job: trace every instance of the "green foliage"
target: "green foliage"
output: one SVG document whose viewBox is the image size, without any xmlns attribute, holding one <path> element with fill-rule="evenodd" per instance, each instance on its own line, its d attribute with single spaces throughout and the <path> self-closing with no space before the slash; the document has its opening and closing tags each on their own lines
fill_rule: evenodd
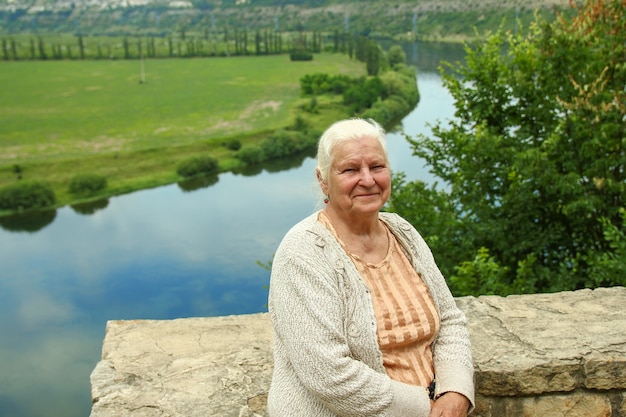
<svg viewBox="0 0 626 417">
<path fill-rule="evenodd" d="M 56 200 L 55 195 L 51 187 L 46 183 L 34 181 L 21 181 L 12 185 L 6 186 L 0 189 L 0 209 L 5 210 L 12 210 L 17 211 L 39 209 L 53 206 Z"/>
<path fill-rule="evenodd" d="M 452 276 L 459 259 L 469 259 L 473 250 L 463 238 L 460 221 L 456 217 L 455 203 L 447 192 L 437 189 L 437 184 L 428 185 L 421 181 L 406 182 L 404 173 L 400 172 L 393 175 L 392 192 L 391 197 L 387 205 L 386 210 L 398 213 L 415 226 L 436 255 L 438 265 L 445 277 Z"/>
<path fill-rule="evenodd" d="M 310 125 L 302 116 L 298 115 L 295 119 L 293 125 L 288 129 L 298 131 L 304 133 L 308 131 L 310 127 Z M 316 98 L 314 97 L 313 96 L 312 101 Z M 311 105 L 316 107 L 318 105 L 314 104 L 316 105 Z"/>
<path fill-rule="evenodd" d="M 382 74 L 380 77 L 384 87 L 383 96 L 385 98 L 396 96 L 407 102 L 409 104 L 414 107 L 419 102 L 419 91 L 417 90 L 416 75 L 415 69 L 402 64 L 397 64 L 392 71 L 388 71 Z"/>
<path fill-rule="evenodd" d="M 626 275 L 614 259 L 623 259 L 623 219 L 621 215 L 626 199 L 625 143 L 626 129 L 626 67 L 623 60 L 626 37 L 626 12 L 619 0 L 589 1 L 577 8 L 577 15 L 551 22 L 538 18 L 526 32 L 508 33 L 500 31 L 467 47 L 466 63 L 442 71 L 443 78 L 455 101 L 456 117 L 449 125 L 438 124 L 433 129 L 434 137 L 421 136 L 413 142 L 415 153 L 428 161 L 432 172 L 449 185 L 443 209 L 441 196 L 425 204 L 425 209 L 448 211 L 452 208 L 455 220 L 432 246 L 438 258 L 455 246 L 455 257 L 445 261 L 453 286 L 459 294 L 530 292 L 569 290 L 598 285 L 626 284 Z M 413 217 L 417 225 L 423 224 L 421 208 Z M 415 209 L 394 202 L 398 211 Z M 459 266 L 450 272 L 451 262 Z"/>
<path fill-rule="evenodd" d="M 365 110 L 361 113 L 361 117 L 368 119 L 373 119 L 375 120 L 383 125 L 388 125 L 395 121 L 401 120 L 402 117 L 407 114 L 407 110 L 411 110 L 416 106 L 410 107 L 407 102 L 396 96 L 394 96 L 385 100 L 379 100 L 373 103 L 371 107 Z"/>
<path fill-rule="evenodd" d="M 305 120 L 298 116 L 295 121 L 294 125 L 287 129 L 279 129 L 267 138 L 262 140 L 258 145 L 249 145 L 245 146 L 237 152 L 237 158 L 248 165 L 255 165 L 265 161 L 280 159 L 300 154 L 313 148 L 317 143 L 317 132 L 311 132 Z"/>
<path fill-rule="evenodd" d="M 260 146 L 256 145 L 246 145 L 237 152 L 237 158 L 249 165 L 253 165 L 258 164 L 265 160 L 265 156 L 263 150 Z"/>
<path fill-rule="evenodd" d="M 303 117 L 297 116 L 292 126 L 287 129 L 280 129 L 276 131 L 270 136 L 259 143 L 259 145 L 247 145 L 237 152 L 237 158 L 249 165 L 254 165 L 269 160 L 275 160 L 300 154 L 315 147 L 318 136 L 317 132 L 312 132 L 308 123 Z"/>
<path fill-rule="evenodd" d="M 225 147 L 230 150 L 236 151 L 240 149 L 242 145 L 240 140 L 236 139 L 230 139 L 226 141 L 225 140 L 224 145 Z"/>
<path fill-rule="evenodd" d="M 404 51 L 401 46 L 397 45 L 392 45 L 387 52 L 387 59 L 389 64 L 392 68 L 396 65 L 401 64 L 406 64 L 406 55 Z"/>
<path fill-rule="evenodd" d="M 343 75 L 331 76 L 325 73 L 307 74 L 300 79 L 301 93 L 306 96 L 313 95 L 312 102 L 303 108 L 310 112 L 315 112 L 317 107 L 316 95 L 327 94 L 342 94 L 345 105 L 349 106 L 350 113 L 359 114 L 363 117 L 376 120 L 383 125 L 391 124 L 410 112 L 415 107 L 419 100 L 419 94 L 417 87 L 415 69 L 400 63 L 396 63 L 391 71 L 386 69 L 380 76 L 352 78 Z"/>
<path fill-rule="evenodd" d="M 268 41 L 264 32 L 275 25 L 275 18 L 279 19 L 281 31 L 294 33 L 304 30 L 313 31 L 312 41 L 306 43 L 315 51 L 321 43 L 320 35 L 316 39 L 315 30 L 325 32 L 324 46 L 343 53 L 352 46 L 354 39 L 346 30 L 346 16 L 349 16 L 349 32 L 381 37 L 424 38 L 436 39 L 448 36 L 471 36 L 475 27 L 480 30 L 493 29 L 505 19 L 509 29 L 513 29 L 518 18 L 522 23 L 532 20 L 534 9 L 539 6 L 544 14 L 553 17 L 553 1 L 545 0 L 528 4 L 513 1 L 497 2 L 482 0 L 460 3 L 454 0 L 439 0 L 434 8 L 427 13 L 414 14 L 409 11 L 416 3 L 408 0 L 372 1 L 353 0 L 340 2 L 346 13 L 337 11 L 337 1 L 313 0 L 304 2 L 296 1 L 256 0 L 246 2 L 193 0 L 193 5 L 182 13 L 178 7 L 169 7 L 165 1 L 152 1 L 140 6 L 126 7 L 100 7 L 82 2 L 74 2 L 76 6 L 71 13 L 48 4 L 43 11 L 26 10 L 28 2 L 13 2 L 19 8 L 14 12 L 7 11 L 0 13 L 0 25 L 6 34 L 24 33 L 67 33 L 74 37 L 60 44 L 57 35 L 45 43 L 49 58 L 67 54 L 69 47 L 80 49 L 74 35 L 78 33 L 85 34 L 85 52 L 92 55 L 97 48 L 90 37 L 99 38 L 103 44 L 106 38 L 128 36 L 133 38 L 148 37 L 157 40 L 157 54 L 163 57 L 168 38 L 173 38 L 172 55 L 207 54 L 230 55 L 236 51 L 235 42 L 239 43 L 236 53 L 241 53 L 242 33 L 246 32 L 250 49 L 265 52 L 268 47 L 272 49 L 277 42 L 270 37 Z M 131 55 L 135 55 L 136 42 L 130 41 Z M 218 17 L 213 23 L 208 21 L 208 14 Z M 113 43 L 122 49 L 121 40 Z M 46 3 L 58 3 L 51 0 Z"/>
<path fill-rule="evenodd" d="M 216 158 L 204 155 L 206 156 L 193 156 L 183 161 L 178 165 L 177 170 L 178 175 L 187 178 L 199 175 L 203 175 L 217 172 L 218 168 L 218 162 Z"/>
<path fill-rule="evenodd" d="M 317 136 L 309 134 L 305 132 L 294 130 L 286 130 L 280 129 L 268 138 L 261 141 L 260 146 L 267 160 L 271 160 L 278 159 L 297 154 L 315 146 L 317 142 Z"/>
<path fill-rule="evenodd" d="M 315 114 L 319 113 L 318 100 L 316 96 L 312 96 L 309 102 L 309 103 L 306 104 L 302 106 L 303 110 L 310 113 Z"/>
<path fill-rule="evenodd" d="M 22 167 L 18 164 L 14 164 L 12 170 L 13 173 L 16 174 L 17 178 L 20 179 L 22 178 Z"/>
<path fill-rule="evenodd" d="M 93 195 L 105 189 L 107 185 L 107 179 L 97 174 L 78 174 L 71 179 L 69 185 L 69 192 L 73 194 L 82 195 L 86 196 Z"/>
<path fill-rule="evenodd" d="M 300 80 L 300 87 L 302 95 L 318 95 L 328 93 L 337 94 L 341 94 L 350 86 L 354 84 L 354 80 L 348 76 L 344 75 L 336 75 L 332 76 L 326 73 L 315 73 L 313 74 L 305 74 Z"/>
<path fill-rule="evenodd" d="M 600 219 L 603 229 L 604 237 L 611 250 L 602 252 L 595 252 L 591 251 L 584 255 L 580 255 L 576 260 L 574 268 L 578 268 L 582 263 L 582 266 L 589 265 L 589 273 L 587 279 L 586 285 L 590 287 L 621 285 L 625 285 L 626 269 L 626 209 L 620 209 L 622 221 L 621 226 L 613 223 L 607 218 Z"/>
<path fill-rule="evenodd" d="M 366 55 L 365 59 L 367 74 L 371 76 L 377 76 L 384 65 L 383 64 L 384 54 L 381 48 L 376 41 L 372 40 L 368 40 L 366 47 Z"/>
<path fill-rule="evenodd" d="M 293 61 L 309 61 L 313 60 L 313 54 L 307 51 L 297 50 L 298 51 L 294 51 L 290 52 L 290 60 Z"/>
<path fill-rule="evenodd" d="M 368 78 L 362 77 L 352 84 L 343 94 L 344 104 L 350 107 L 351 112 L 356 113 L 368 108 L 372 106 L 377 101 L 383 97 L 384 87 L 380 77 L 372 77 Z"/>
<path fill-rule="evenodd" d="M 456 267 L 456 274 L 452 276 L 450 280 L 455 289 L 464 294 L 471 294 L 475 295 L 486 294 L 502 294 L 504 289 L 502 288 L 508 268 L 500 266 L 490 254 L 488 248 L 480 247 L 474 259 L 470 261 L 465 261 Z"/>
<path fill-rule="evenodd" d="M 417 87 L 415 70 L 407 67 L 402 64 L 397 64 L 394 71 L 386 71 L 380 77 L 383 88 L 381 96 L 382 99 L 374 102 L 370 108 L 365 110 L 361 116 L 365 118 L 371 118 L 384 125 L 388 125 L 398 120 L 415 108 L 419 100 L 419 92 Z"/>
</svg>

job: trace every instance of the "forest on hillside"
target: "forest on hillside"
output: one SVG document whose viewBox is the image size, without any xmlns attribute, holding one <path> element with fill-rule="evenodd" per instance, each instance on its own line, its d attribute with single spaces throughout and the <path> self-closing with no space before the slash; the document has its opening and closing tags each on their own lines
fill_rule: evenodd
<svg viewBox="0 0 626 417">
<path fill-rule="evenodd" d="M 321 31 L 339 31 L 386 38 L 442 40 L 472 37 L 476 30 L 480 33 L 503 26 L 507 28 L 523 27 L 534 18 L 536 11 L 549 18 L 558 10 L 566 11 L 569 7 L 567 0 L 537 0 L 531 1 L 509 0 L 471 0 L 467 1 L 449 0 L 410 1 L 402 0 L 381 1 L 369 0 L 340 1 L 336 0 L 192 0 L 174 1 L 152 0 L 110 0 L 106 1 L 78 0 L 55 1 L 51 0 L 0 0 L 0 35 L 61 33 L 88 36 L 205 36 L 222 33 L 227 30 L 242 29 L 252 32 L 259 30 L 270 30 L 278 32 Z"/>
</svg>

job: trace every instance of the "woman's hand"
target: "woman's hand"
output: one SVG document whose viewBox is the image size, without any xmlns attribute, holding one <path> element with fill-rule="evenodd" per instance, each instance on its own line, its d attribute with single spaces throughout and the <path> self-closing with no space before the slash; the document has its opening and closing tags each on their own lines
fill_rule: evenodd
<svg viewBox="0 0 626 417">
<path fill-rule="evenodd" d="M 464 396 L 458 393 L 452 392 L 447 392 L 435 401 L 431 403 L 431 410 L 430 417 L 466 417 L 470 406 L 470 401 Z"/>
</svg>

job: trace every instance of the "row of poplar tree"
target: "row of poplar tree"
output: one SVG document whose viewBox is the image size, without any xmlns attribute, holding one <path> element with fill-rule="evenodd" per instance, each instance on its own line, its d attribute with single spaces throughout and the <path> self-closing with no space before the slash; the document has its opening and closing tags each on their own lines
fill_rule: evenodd
<svg viewBox="0 0 626 417">
<path fill-rule="evenodd" d="M 297 51 L 316 53 L 324 51 L 357 54 L 367 46 L 364 36 L 338 31 L 324 34 L 320 31 L 287 33 L 270 30 L 257 30 L 252 33 L 245 29 L 225 29 L 219 36 L 206 30 L 199 36 L 191 36 L 183 31 L 167 36 L 129 36 L 113 37 L 76 35 L 72 37 L 61 38 L 57 35 L 53 36 L 27 36 L 3 38 L 0 43 L 3 60 L 122 59 L 228 56 L 282 54 Z"/>
</svg>

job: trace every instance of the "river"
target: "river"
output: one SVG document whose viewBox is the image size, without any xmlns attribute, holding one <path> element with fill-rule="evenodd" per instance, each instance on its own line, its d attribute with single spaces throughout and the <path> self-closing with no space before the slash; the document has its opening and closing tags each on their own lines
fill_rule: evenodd
<svg viewBox="0 0 626 417">
<path fill-rule="evenodd" d="M 130 319 L 169 319 L 182 317 L 242 314 L 266 311 L 268 271 L 257 265 L 257 261 L 269 262 L 283 234 L 295 223 L 319 206 L 313 172 L 315 160 L 306 157 L 297 167 L 280 171 L 266 169 L 254 176 L 220 174 L 215 183 L 192 191 L 176 184 L 115 197 L 91 210 L 65 207 L 52 212 L 38 222 L 0 223 L 0 329 L 0 417 L 86 417 L 90 410 L 89 376 L 99 358 L 107 320 Z M 451 118 L 454 111 L 452 99 L 442 85 L 435 68 L 440 59 L 457 59 L 461 49 L 455 48 L 452 58 L 435 50 L 410 47 L 407 51 L 410 59 L 419 69 L 418 85 L 422 99 L 416 109 L 403 120 L 401 128 L 408 134 L 429 133 L 428 123 Z M 411 155 L 411 149 L 400 131 L 387 135 L 392 170 L 405 172 L 409 180 L 434 180 L 420 160 Z"/>
</svg>

